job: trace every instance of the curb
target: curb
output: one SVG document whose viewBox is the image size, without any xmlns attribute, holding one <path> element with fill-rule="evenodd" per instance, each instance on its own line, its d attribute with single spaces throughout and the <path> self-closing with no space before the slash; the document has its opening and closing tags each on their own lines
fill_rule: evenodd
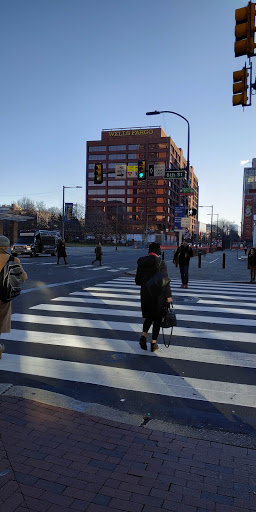
<svg viewBox="0 0 256 512">
<path fill-rule="evenodd" d="M 127 424 L 151 430 L 174 434 L 181 436 L 225 444 L 231 446 L 251 448 L 256 450 L 256 439 L 248 435 L 208 430 L 201 428 L 199 429 L 178 424 L 155 419 L 150 419 L 144 416 L 120 411 L 116 409 L 95 403 L 82 402 L 64 395 L 37 388 L 22 386 L 15 386 L 10 383 L 0 384 L 0 396 L 4 396 L 20 398 L 37 402 L 55 407 L 78 412 L 92 416 L 96 416 L 123 424 Z"/>
</svg>

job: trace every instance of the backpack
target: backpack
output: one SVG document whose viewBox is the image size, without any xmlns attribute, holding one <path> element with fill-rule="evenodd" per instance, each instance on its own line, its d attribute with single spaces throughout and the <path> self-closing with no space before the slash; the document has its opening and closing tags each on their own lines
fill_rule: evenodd
<svg viewBox="0 0 256 512">
<path fill-rule="evenodd" d="M 9 302 L 20 294 L 21 290 L 22 276 L 22 269 L 20 265 L 14 261 L 14 256 L 11 255 L 9 259 L 5 265 L 2 269 L 0 273 L 0 300 L 5 303 Z"/>
</svg>

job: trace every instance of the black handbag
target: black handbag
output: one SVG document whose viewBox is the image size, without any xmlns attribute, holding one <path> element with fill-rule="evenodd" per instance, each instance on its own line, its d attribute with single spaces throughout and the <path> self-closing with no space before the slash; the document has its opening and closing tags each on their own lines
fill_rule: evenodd
<svg viewBox="0 0 256 512">
<path fill-rule="evenodd" d="M 175 310 L 172 303 L 171 304 L 172 308 L 167 307 L 164 311 L 160 327 L 162 327 L 162 333 L 165 346 L 166 347 L 168 348 L 170 344 L 173 328 L 173 327 L 177 325 L 177 321 L 176 317 Z M 171 331 L 169 336 L 169 340 L 170 341 L 166 342 L 163 329 L 165 328 L 171 328 Z"/>
<path fill-rule="evenodd" d="M 169 328 L 177 325 L 177 322 L 175 310 L 173 306 L 173 304 L 171 308 L 166 308 L 163 315 L 161 323 L 161 327 L 164 328 Z"/>
</svg>

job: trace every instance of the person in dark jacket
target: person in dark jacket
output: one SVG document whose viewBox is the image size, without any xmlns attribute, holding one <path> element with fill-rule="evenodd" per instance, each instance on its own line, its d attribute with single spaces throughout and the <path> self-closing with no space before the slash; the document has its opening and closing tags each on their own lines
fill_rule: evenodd
<svg viewBox="0 0 256 512">
<path fill-rule="evenodd" d="M 248 255 L 248 267 L 250 270 L 250 272 L 251 282 L 255 281 L 256 265 L 256 251 L 254 248 L 250 248 Z"/>
<path fill-rule="evenodd" d="M 99 261 L 99 266 L 102 266 L 102 247 L 100 241 L 95 248 L 95 258 L 92 262 L 92 266 L 93 265 L 95 261 Z"/>
<path fill-rule="evenodd" d="M 152 295 L 147 288 L 147 283 L 151 278 L 155 274 L 159 271 L 168 277 L 167 268 L 165 262 L 160 259 L 161 253 L 160 245 L 156 243 L 149 244 L 149 253 L 147 256 L 139 258 L 137 262 L 137 270 L 135 280 L 136 285 L 141 286 L 141 305 L 142 315 L 144 319 L 143 330 L 139 343 L 142 350 L 147 350 L 146 336 L 153 323 L 151 348 L 151 352 L 153 352 L 159 348 L 157 341 L 160 329 L 160 326 L 164 310 L 167 304 L 172 302 L 171 291 L 169 284 L 164 287 L 159 295 Z"/>
<path fill-rule="evenodd" d="M 182 244 L 179 246 L 174 255 L 173 262 L 177 266 L 179 265 L 182 283 L 181 288 L 188 288 L 188 274 L 190 258 L 193 257 L 193 252 L 190 246 L 188 245 L 186 240 L 183 240 Z"/>
<path fill-rule="evenodd" d="M 59 260 L 62 256 L 64 259 L 65 264 L 67 264 L 66 258 L 67 254 L 66 253 L 65 240 L 63 239 L 64 240 L 60 240 L 57 245 L 57 264 L 59 264 Z"/>
</svg>

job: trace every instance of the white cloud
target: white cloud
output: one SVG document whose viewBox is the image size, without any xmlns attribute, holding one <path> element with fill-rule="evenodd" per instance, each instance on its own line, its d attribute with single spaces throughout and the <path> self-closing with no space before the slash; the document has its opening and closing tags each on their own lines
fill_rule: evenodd
<svg viewBox="0 0 256 512">
<path fill-rule="evenodd" d="M 240 166 L 242 166 L 250 162 L 248 161 L 250 160 L 241 160 L 240 162 Z"/>
</svg>

